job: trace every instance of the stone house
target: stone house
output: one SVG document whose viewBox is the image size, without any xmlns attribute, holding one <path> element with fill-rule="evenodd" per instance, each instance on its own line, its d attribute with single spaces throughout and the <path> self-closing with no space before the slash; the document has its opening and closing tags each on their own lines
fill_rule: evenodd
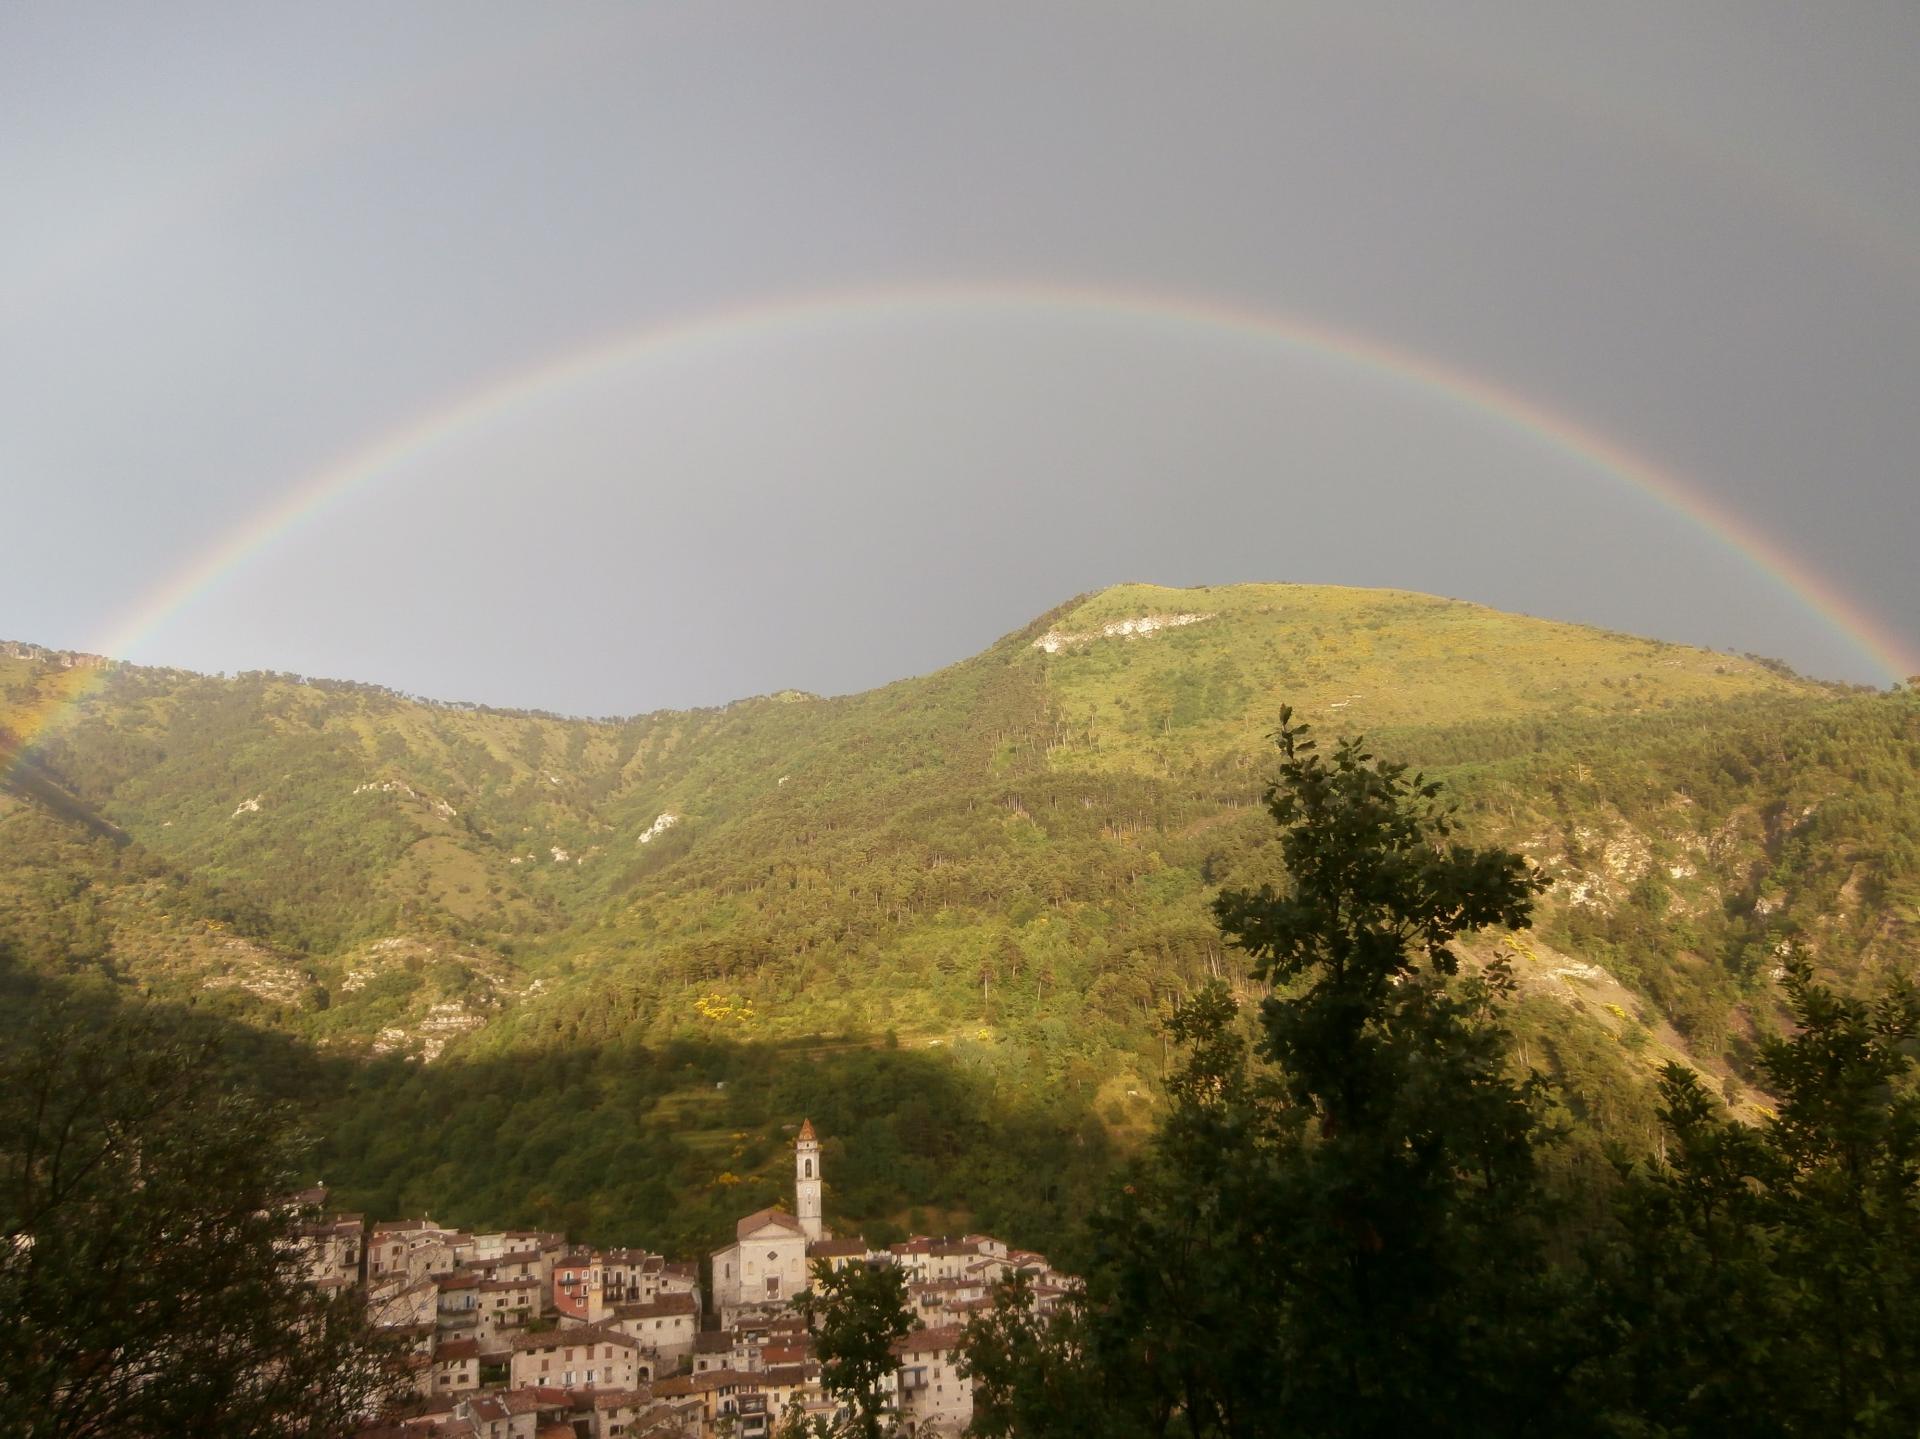
<svg viewBox="0 0 1920 1439">
<path fill-rule="evenodd" d="M 457 1271 L 434 1277 L 437 1288 L 437 1322 L 442 1339 L 461 1339 L 478 1337 L 478 1280 L 472 1273 Z"/>
<path fill-rule="evenodd" d="M 895 1342 L 894 1351 L 902 1364 L 895 1376 L 896 1409 L 903 1431 L 912 1436 L 953 1436 L 961 1434 L 972 1420 L 972 1381 L 961 1377 L 958 1366 L 963 1330 L 956 1324 L 918 1330 Z"/>
<path fill-rule="evenodd" d="M 425 1278 L 409 1281 L 402 1272 L 368 1286 L 366 1301 L 368 1319 L 375 1326 L 388 1329 L 423 1325 L 436 1329 L 438 1317 L 438 1285 L 434 1280 Z"/>
<path fill-rule="evenodd" d="M 617 1305 L 608 1315 L 607 1325 L 631 1336 L 655 1358 L 651 1377 L 672 1372 L 693 1349 L 699 1332 L 700 1315 L 696 1298 L 691 1295 L 667 1295 L 651 1303 Z"/>
<path fill-rule="evenodd" d="M 365 1255 L 365 1223 L 361 1215 L 340 1215 L 329 1218 L 300 1224 L 294 1231 L 304 1273 L 309 1282 L 317 1284 L 329 1281 L 357 1282 L 363 1277 L 361 1268 Z"/>
<path fill-rule="evenodd" d="M 770 1416 L 760 1376 L 724 1368 L 662 1381 L 653 1386 L 655 1395 L 669 1400 L 690 1399 L 699 1402 L 699 1432 L 703 1439 L 710 1439 L 723 1424 L 738 1439 L 765 1439 L 771 1432 Z"/>
<path fill-rule="evenodd" d="M 824 1261 L 830 1269 L 837 1271 L 850 1264 L 865 1263 L 873 1256 L 864 1240 L 857 1238 L 844 1239 L 825 1239 L 809 1243 L 807 1253 L 809 1264 Z"/>
<path fill-rule="evenodd" d="M 634 1389 L 638 1386 L 641 1357 L 638 1343 L 629 1335 L 604 1326 L 572 1326 L 536 1334 L 520 1335 L 512 1344 L 509 1384 L 514 1389 L 533 1387 Z"/>
<path fill-rule="evenodd" d="M 588 1439 L 626 1439 L 641 1432 L 651 1420 L 664 1414 L 665 1408 L 654 1397 L 650 1389 L 644 1386 L 636 1390 L 601 1390 L 585 1396 L 576 1396 L 576 1428 L 581 1417 L 585 1419 Z"/>
<path fill-rule="evenodd" d="M 837 1406 L 825 1397 L 820 1385 L 818 1363 L 806 1362 L 768 1366 L 761 1374 L 761 1389 L 770 1423 L 775 1430 L 790 1408 L 796 1406 L 809 1417 L 830 1414 Z"/>
<path fill-rule="evenodd" d="M 538 1279 L 479 1280 L 475 1285 L 476 1336 L 488 1351 L 504 1351 L 515 1336 L 524 1331 L 528 1322 L 544 1313 L 544 1287 Z"/>
<path fill-rule="evenodd" d="M 663 1256 L 638 1249 L 612 1249 L 600 1256 L 603 1288 L 608 1305 L 654 1302 L 661 1292 L 661 1282 L 666 1266 Z"/>
<path fill-rule="evenodd" d="M 591 1251 L 571 1251 L 553 1266 L 552 1306 L 557 1314 L 584 1323 L 597 1323 L 604 1317 L 606 1308 L 603 1264 Z"/>
<path fill-rule="evenodd" d="M 691 1294 L 699 1297 L 699 1264 L 688 1261 L 667 1261 L 662 1264 L 657 1281 L 655 1298 L 665 1294 Z"/>
<path fill-rule="evenodd" d="M 438 1342 L 433 1353 L 433 1391 L 437 1394 L 461 1393 L 479 1389 L 479 1345 L 473 1338 Z"/>
<path fill-rule="evenodd" d="M 572 1408 L 571 1398 L 563 1391 L 547 1388 L 526 1388 L 476 1395 L 459 1404 L 455 1412 L 473 1424 L 478 1439 L 536 1439 L 541 1431 L 557 1423 L 566 1423 Z"/>
</svg>

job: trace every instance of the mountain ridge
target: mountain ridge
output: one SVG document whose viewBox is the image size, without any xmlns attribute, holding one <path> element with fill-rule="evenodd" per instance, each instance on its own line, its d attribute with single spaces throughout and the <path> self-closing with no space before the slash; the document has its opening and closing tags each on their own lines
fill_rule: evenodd
<svg viewBox="0 0 1920 1439">
<path fill-rule="evenodd" d="M 1651 1058 L 1681 1056 L 1726 1086 L 1751 1086 L 1751 1037 L 1778 1018 L 1765 980 L 1775 946 L 1798 935 L 1840 976 L 1912 966 L 1920 867 L 1920 733 L 1911 696 L 1821 684 L 1757 661 L 1402 592 L 1304 586 L 1226 586 L 1184 591 L 1134 585 L 1074 597 L 962 661 L 864 692 L 795 702 L 777 695 L 609 721 L 415 701 L 379 688 L 258 673 L 227 679 L 113 666 L 37 753 L 72 802 L 128 836 L 117 845 L 18 795 L 0 798 L 0 944 L 35 971 L 198 1006 L 364 1063 L 411 1053 L 454 1076 L 574 1047 L 719 1045 L 791 1075 L 818 1039 L 932 1055 L 1002 1089 L 1065 1094 L 1116 1138 L 1141 1133 L 1154 1111 L 1166 1007 L 1206 977 L 1246 981 L 1206 907 L 1219 887 L 1273 878 L 1272 826 L 1259 805 L 1280 703 L 1331 733 L 1351 730 L 1447 782 L 1470 834 L 1518 847 L 1556 874 L 1526 961 L 1520 1023 L 1573 1104 L 1612 1111 L 1618 1132 L 1644 1122 Z M 58 658 L 0 652 L 0 726 L 32 710 Z"/>
<path fill-rule="evenodd" d="M 91 651 L 42 645 L 32 641 L 0 638 L 0 659 L 33 660 L 57 664 L 63 669 L 126 670 L 181 679 L 222 680 L 260 676 L 328 689 L 361 691 L 443 709 L 597 724 L 621 724 L 666 715 L 719 712 L 744 704 L 856 698 L 975 659 L 1010 644 L 1037 639 L 1036 631 L 1115 596 L 1151 593 L 1185 597 L 1238 592 L 1303 592 L 1387 598 L 1450 607 L 1579 632 L 1652 644 L 1759 665 L 1787 677 L 1843 692 L 1870 691 L 1872 687 L 1802 675 L 1780 660 L 1749 654 L 1734 655 L 1680 642 L 1641 636 L 1599 625 L 1502 610 L 1480 602 L 1391 587 L 1256 581 L 1189 587 L 1166 586 L 1144 581 L 1121 581 L 1074 595 L 973 653 L 927 670 L 852 691 L 825 693 L 787 685 L 705 705 L 668 705 L 628 712 L 592 714 L 429 695 L 371 681 L 275 670 L 204 671 L 175 665 L 148 664 Z"/>
</svg>

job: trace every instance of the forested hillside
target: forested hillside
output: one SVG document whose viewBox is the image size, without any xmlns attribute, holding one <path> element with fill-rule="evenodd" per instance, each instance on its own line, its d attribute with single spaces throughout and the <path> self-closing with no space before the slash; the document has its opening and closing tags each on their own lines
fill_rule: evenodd
<svg viewBox="0 0 1920 1439">
<path fill-rule="evenodd" d="M 1096 1175 L 1155 1118 L 1166 1058 L 1159 1026 L 1173 1003 L 1211 976 L 1246 985 L 1244 961 L 1222 945 L 1207 906 L 1221 888 L 1279 880 L 1271 827 L 1260 805 L 1280 705 L 1443 779 L 1471 836 L 1520 848 L 1553 878 L 1534 932 L 1493 942 L 1516 958 L 1522 1050 L 1600 1130 L 1631 1141 L 1651 1133 L 1653 1065 L 1682 1057 L 1732 1099 L 1757 1106 L 1755 1043 L 1782 1019 L 1772 973 L 1790 936 L 1843 984 L 1913 969 L 1920 952 L 1920 700 L 1806 682 L 1776 665 L 1395 592 L 1267 585 L 1177 591 L 1125 585 L 1071 603 L 951 668 L 842 699 L 786 693 L 707 710 L 590 721 L 421 701 L 363 686 L 267 673 L 218 678 L 111 665 L 63 723 L 10 765 L 0 805 L 0 946 L 27 981 L 143 994 L 287 1037 L 272 1081 L 305 1093 L 329 1145 L 327 1181 L 380 1213 L 428 1206 L 452 1220 L 560 1223 L 589 1237 L 669 1243 L 776 1191 L 779 1127 L 807 1107 L 837 1150 L 829 1207 L 866 1225 L 987 1221 L 1048 1243 Z M 15 734 L 75 677 L 68 658 L 16 644 L 0 660 L 0 724 Z"/>
</svg>

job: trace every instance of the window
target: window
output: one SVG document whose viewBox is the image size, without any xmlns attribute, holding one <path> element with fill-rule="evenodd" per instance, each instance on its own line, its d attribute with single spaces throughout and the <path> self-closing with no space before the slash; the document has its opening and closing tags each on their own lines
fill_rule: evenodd
<svg viewBox="0 0 1920 1439">
<path fill-rule="evenodd" d="M 805 1177 L 809 1179 L 813 1178 L 813 1160 L 810 1158 L 805 1161 Z"/>
</svg>

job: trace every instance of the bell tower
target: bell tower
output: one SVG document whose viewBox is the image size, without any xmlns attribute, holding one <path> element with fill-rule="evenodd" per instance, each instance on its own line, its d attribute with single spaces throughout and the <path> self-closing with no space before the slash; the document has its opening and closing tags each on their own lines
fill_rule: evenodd
<svg viewBox="0 0 1920 1439">
<path fill-rule="evenodd" d="M 824 1237 L 822 1222 L 822 1180 L 819 1144 L 811 1123 L 807 1118 L 798 1134 L 795 1153 L 796 1175 L 796 1215 L 809 1243 L 819 1241 Z"/>
</svg>

